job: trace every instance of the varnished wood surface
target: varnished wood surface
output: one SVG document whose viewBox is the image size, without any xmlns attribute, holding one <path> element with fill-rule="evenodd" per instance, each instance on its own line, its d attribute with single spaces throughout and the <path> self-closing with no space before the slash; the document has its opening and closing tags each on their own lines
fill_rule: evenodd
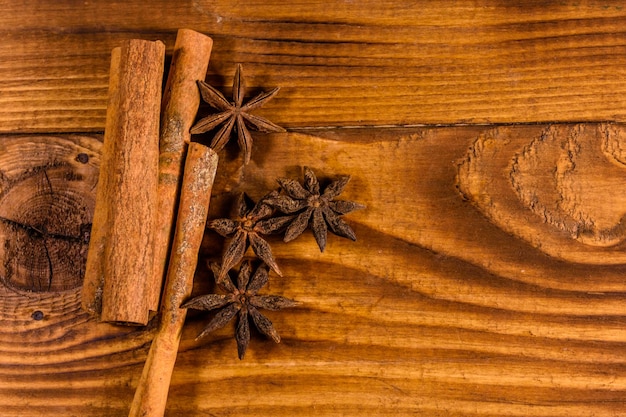
<svg viewBox="0 0 626 417">
<path fill-rule="evenodd" d="M 210 216 L 221 216 L 238 191 L 248 191 L 254 199 L 276 186 L 277 176 L 300 177 L 302 165 L 312 166 L 323 180 L 347 173 L 353 176 L 342 197 L 366 204 L 368 208 L 345 216 L 358 235 L 357 243 L 331 235 L 326 251 L 320 254 L 310 233 L 289 244 L 270 238 L 284 277 L 272 276 L 266 292 L 290 297 L 302 303 L 294 309 L 268 313 L 284 341 L 278 345 L 255 334 L 245 359 L 238 361 L 232 325 L 201 341 L 193 341 L 208 317 L 193 313 L 184 329 L 166 416 L 301 415 L 550 416 L 616 416 L 625 412 L 626 333 L 624 263 L 613 260 L 623 252 L 623 238 L 609 246 L 582 239 L 534 211 L 524 197 L 534 191 L 543 205 L 549 205 L 546 195 L 567 195 L 568 189 L 585 188 L 598 177 L 571 170 L 569 183 L 520 181 L 530 169 L 535 177 L 549 178 L 555 167 L 539 163 L 550 157 L 528 159 L 532 149 L 556 157 L 552 146 L 576 140 L 580 150 L 569 155 L 574 160 L 592 155 L 597 172 L 623 173 L 626 167 L 614 157 L 623 146 L 624 127 L 612 124 L 386 129 L 342 129 L 257 136 L 251 164 L 240 171 L 240 160 L 223 151 Z M 127 413 L 153 330 L 97 324 L 80 311 L 79 287 L 60 292 L 25 292 L 10 285 L 2 289 L 0 305 L 0 407 L 4 416 L 122 416 Z M 208 231 L 201 251 L 203 259 L 218 257 L 223 239 Z M 613 220 L 617 214 L 588 202 L 584 207 L 589 218 Z M 619 190 L 594 187 L 596 201 L 619 199 Z M 208 289 L 208 272 L 204 266 L 197 273 L 195 294 Z M 98 148 L 100 136 L 67 137 L 68 141 Z M 565 206 L 551 218 L 578 213 Z M 23 137 L 4 136 L 1 141 L 8 144 Z M 553 252 L 554 244 L 568 249 L 566 253 Z M 42 311 L 44 320 L 33 320 L 34 311 Z"/>
<path fill-rule="evenodd" d="M 80 289 L 106 111 L 110 51 L 127 38 L 165 41 L 169 61 L 177 30 L 185 27 L 205 33 L 215 39 L 207 79 L 228 94 L 236 63 L 242 63 L 250 93 L 281 86 L 279 95 L 256 113 L 288 128 L 288 134 L 256 135 L 251 164 L 242 171 L 233 146 L 222 154 L 210 217 L 222 216 L 236 193 L 243 190 L 256 198 L 276 186 L 276 176 L 298 177 L 306 164 L 327 180 L 336 175 L 353 175 L 344 196 L 369 206 L 345 217 L 358 234 L 357 243 L 331 236 L 325 253 L 320 255 L 309 233 L 289 244 L 270 238 L 284 277 L 273 276 L 265 291 L 301 301 L 296 309 L 268 313 L 283 339 L 279 346 L 254 334 L 244 362 L 237 359 L 232 325 L 201 341 L 193 340 L 208 318 L 194 312 L 186 325 L 168 402 L 167 416 L 417 415 L 424 416 L 616 416 L 626 414 L 626 272 L 624 231 L 625 129 L 619 122 L 626 118 L 625 5 L 620 1 L 411 1 L 311 2 L 202 0 L 176 1 L 0 1 L 0 416 L 126 416 L 155 330 L 99 324 L 80 310 Z M 222 239 L 207 231 L 201 253 L 202 259 L 219 257 Z M 206 266 L 197 271 L 196 294 L 210 288 Z"/>
<path fill-rule="evenodd" d="M 162 39 L 171 53 L 177 29 L 185 27 L 206 33 L 215 39 L 208 77 L 211 83 L 228 89 L 237 63 L 242 63 L 252 89 L 283 87 L 278 97 L 258 113 L 288 128 L 318 126 L 373 126 L 388 125 L 625 120 L 626 112 L 626 49 L 624 45 L 626 10 L 622 1 L 537 1 L 507 2 L 487 0 L 473 1 L 407 1 L 311 2 L 203 0 L 173 1 L 166 0 L 113 2 L 103 1 L 0 1 L 0 58 L 0 132 L 71 132 L 102 131 L 104 127 L 110 50 L 128 38 Z"/>
</svg>

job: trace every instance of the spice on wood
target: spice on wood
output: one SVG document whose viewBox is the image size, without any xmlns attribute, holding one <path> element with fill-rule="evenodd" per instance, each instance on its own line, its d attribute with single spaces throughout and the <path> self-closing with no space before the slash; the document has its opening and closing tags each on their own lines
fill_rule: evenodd
<svg viewBox="0 0 626 417">
<path fill-rule="evenodd" d="M 161 316 L 157 333 L 153 341 L 131 406 L 129 417 L 152 417 L 163 416 L 167 399 L 170 381 L 176 359 L 186 313 L 180 306 L 190 296 L 193 285 L 193 279 L 198 259 L 198 253 L 204 233 L 212 188 L 218 163 L 217 154 L 211 149 L 198 143 L 190 143 L 185 162 L 174 238 L 170 257 L 166 282 L 162 301 Z"/>
<path fill-rule="evenodd" d="M 221 125 L 222 126 L 213 137 L 210 145 L 217 153 L 223 148 L 230 138 L 233 128 L 235 128 L 239 147 L 244 153 L 244 164 L 249 164 L 253 140 L 247 125 L 261 132 L 284 132 L 283 128 L 262 117 L 251 114 L 250 111 L 260 108 L 278 93 L 279 86 L 268 92 L 259 94 L 245 103 L 244 99 L 246 91 L 245 81 L 242 74 L 242 67 L 238 63 L 232 87 L 232 102 L 226 99 L 221 92 L 205 82 L 199 80 L 198 85 L 203 100 L 213 108 L 220 111 L 203 118 L 196 123 L 191 129 L 191 134 L 198 134 L 210 131 Z"/>
<path fill-rule="evenodd" d="M 82 301 L 87 310 L 97 313 L 101 307 L 101 320 L 121 323 L 145 325 L 149 317 L 148 289 L 152 286 L 154 255 L 154 238 L 157 219 L 155 205 L 157 199 L 159 120 L 165 50 L 164 43 L 133 39 L 125 42 L 113 51 L 112 58 L 109 98 L 103 151 L 89 253 L 87 263 Z"/>
<path fill-rule="evenodd" d="M 222 280 L 231 268 L 238 264 L 243 258 L 247 249 L 251 247 L 256 255 L 273 269 L 278 275 L 282 275 L 273 255 L 269 244 L 262 236 L 282 231 L 291 218 L 284 217 L 271 217 L 276 211 L 265 201 L 270 198 L 274 198 L 275 193 L 271 193 L 264 197 L 255 204 L 245 193 L 241 193 L 235 205 L 232 219 L 223 218 L 210 221 L 208 227 L 225 237 L 232 237 L 224 253 L 218 279 Z"/>
<path fill-rule="evenodd" d="M 208 311 L 219 309 L 217 313 L 197 337 L 197 340 L 220 328 L 224 327 L 234 316 L 238 315 L 235 337 L 237 343 L 239 359 L 243 359 L 250 341 L 250 332 L 249 323 L 250 319 L 261 333 L 278 343 L 281 339 L 270 320 L 259 311 L 259 309 L 276 310 L 297 305 L 296 301 L 277 295 L 262 295 L 257 293 L 269 281 L 269 269 L 265 263 L 259 265 L 253 273 L 251 260 L 246 260 L 241 264 L 235 285 L 228 274 L 221 278 L 221 267 L 214 263 L 210 264 L 218 287 L 227 294 L 209 294 L 196 297 L 185 303 L 180 307 Z"/>
<path fill-rule="evenodd" d="M 342 192 L 350 180 L 350 176 L 342 176 L 335 180 L 325 187 L 324 191 L 320 193 L 320 185 L 316 175 L 309 167 L 304 167 L 304 185 L 295 180 L 281 177 L 277 180 L 285 194 L 274 194 L 265 199 L 265 203 L 284 213 L 291 215 L 284 237 L 285 243 L 293 240 L 299 236 L 310 226 L 317 243 L 321 252 L 325 249 L 327 241 L 327 229 L 335 234 L 356 241 L 356 235 L 350 226 L 340 217 L 355 210 L 366 208 L 362 204 L 344 200 L 335 200 Z"/>
<path fill-rule="evenodd" d="M 196 86 L 197 81 L 205 78 L 208 66 L 213 43 L 210 37 L 189 29 L 180 29 L 177 34 L 170 68 L 162 102 L 159 148 L 159 174 L 157 210 L 158 219 L 155 237 L 154 276 L 149 295 L 149 305 L 152 310 L 157 310 L 167 266 L 167 260 L 172 240 L 185 155 L 191 138 L 190 128 L 194 121 L 200 101 L 200 96 Z"/>
</svg>

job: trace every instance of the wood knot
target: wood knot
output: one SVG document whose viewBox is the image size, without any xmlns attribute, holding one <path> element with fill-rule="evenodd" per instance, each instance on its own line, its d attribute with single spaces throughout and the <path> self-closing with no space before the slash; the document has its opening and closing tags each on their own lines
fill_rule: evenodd
<svg viewBox="0 0 626 417">
<path fill-rule="evenodd" d="M 95 199 L 95 190 L 98 174 L 100 142 L 93 138 L 79 137 L 6 138 L 0 149 L 0 279 L 5 285 L 16 289 L 39 292 L 46 291 L 64 291 L 80 287 L 83 278 Z"/>
<path fill-rule="evenodd" d="M 626 180 L 625 150 L 626 142 L 622 129 L 610 124 L 553 125 L 541 131 L 532 128 L 516 129 L 502 128 L 488 132 L 478 138 L 458 167 L 458 189 L 489 218 L 501 228 L 532 243 L 537 248 L 553 256 L 580 263 L 623 263 L 626 259 L 623 249 L 626 245 L 626 195 L 623 191 L 623 185 Z"/>
</svg>

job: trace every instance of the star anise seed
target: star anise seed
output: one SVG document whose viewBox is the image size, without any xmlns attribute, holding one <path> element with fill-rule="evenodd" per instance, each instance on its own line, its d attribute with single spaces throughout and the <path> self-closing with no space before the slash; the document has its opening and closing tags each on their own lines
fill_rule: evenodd
<svg viewBox="0 0 626 417">
<path fill-rule="evenodd" d="M 273 256 L 269 243 L 260 236 L 279 232 L 284 229 L 291 220 L 291 216 L 271 217 L 275 210 L 265 202 L 268 198 L 272 198 L 279 193 L 275 190 L 255 204 L 245 193 L 240 194 L 235 206 L 234 219 L 217 219 L 209 222 L 208 227 L 225 237 L 232 237 L 223 255 L 221 270 L 218 275 L 220 280 L 224 278 L 228 271 L 241 261 L 248 247 L 252 247 L 253 252 L 279 275 L 283 276 Z"/>
<path fill-rule="evenodd" d="M 284 132 L 283 128 L 266 119 L 249 113 L 249 112 L 262 106 L 278 93 L 279 88 L 258 95 L 247 102 L 243 104 L 246 88 L 242 73 L 242 67 L 238 63 L 232 87 L 232 94 L 233 102 L 228 101 L 222 93 L 205 82 L 197 81 L 203 101 L 220 112 L 208 116 L 198 121 L 191 129 L 191 134 L 198 134 L 207 132 L 221 125 L 220 130 L 214 136 L 210 145 L 216 152 L 221 150 L 229 139 L 235 126 L 239 148 L 244 151 L 244 164 L 249 164 L 253 139 L 249 131 L 248 126 L 263 132 Z"/>
<path fill-rule="evenodd" d="M 252 275 L 252 267 L 250 261 L 244 261 L 239 269 L 236 286 L 227 273 L 224 278 L 220 278 L 221 267 L 214 263 L 210 263 L 210 267 L 213 271 L 217 286 L 228 294 L 209 294 L 196 297 L 183 304 L 180 308 L 188 308 L 207 311 L 221 308 L 213 318 L 195 339 L 199 339 L 224 326 L 237 314 L 238 320 L 235 336 L 237 342 L 239 359 L 243 359 L 250 341 L 249 317 L 251 318 L 257 329 L 263 334 L 273 339 L 276 343 L 280 343 L 280 337 L 269 319 L 259 312 L 258 308 L 273 310 L 290 307 L 297 305 L 295 301 L 281 296 L 273 295 L 258 295 L 257 292 L 269 281 L 269 271 L 267 265 L 261 264 Z"/>
<path fill-rule="evenodd" d="M 340 216 L 355 210 L 365 208 L 365 206 L 356 202 L 333 199 L 339 196 L 349 181 L 351 176 L 343 176 L 329 184 L 321 194 L 319 182 L 314 172 L 309 167 L 304 167 L 304 184 L 302 185 L 297 181 L 286 178 L 279 178 L 277 181 L 286 194 L 273 194 L 266 199 L 267 204 L 292 217 L 285 232 L 284 241 L 288 242 L 298 237 L 310 226 L 320 250 L 323 252 L 326 246 L 328 228 L 335 234 L 356 241 L 356 235 L 352 229 Z"/>
</svg>

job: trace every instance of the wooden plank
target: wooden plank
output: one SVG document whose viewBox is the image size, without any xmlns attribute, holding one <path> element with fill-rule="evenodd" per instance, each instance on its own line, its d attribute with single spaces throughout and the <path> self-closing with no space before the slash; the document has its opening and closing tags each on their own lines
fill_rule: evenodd
<svg viewBox="0 0 626 417">
<path fill-rule="evenodd" d="M 3 40 L 0 50 L 0 132 L 102 131 L 104 127 L 109 51 L 123 40 L 134 37 L 165 41 L 171 54 L 177 28 L 188 27 L 211 35 L 215 41 L 208 77 L 210 82 L 228 91 L 237 61 L 242 63 L 252 92 L 282 86 L 280 95 L 258 113 L 288 128 L 300 127 L 480 123 L 625 120 L 626 112 L 626 50 L 623 43 L 626 12 L 622 2 L 576 1 L 549 2 L 526 1 L 512 5 L 488 0 L 431 2 L 363 1 L 357 4 L 342 2 L 297 2 L 271 1 L 236 3 L 226 0 L 205 0 L 190 2 L 152 1 L 149 7 L 139 0 L 117 3 L 59 1 L 51 3 L 32 0 L 18 3 L 7 1 L 0 3 L 0 26 Z"/>
<path fill-rule="evenodd" d="M 221 155 L 210 217 L 222 216 L 238 191 L 246 191 L 255 199 L 276 186 L 276 176 L 300 177 L 304 164 L 312 167 L 324 181 L 343 174 L 353 175 L 341 198 L 363 202 L 368 208 L 345 216 L 359 238 L 355 243 L 332 235 L 322 255 L 309 232 L 289 244 L 269 237 L 284 278 L 272 274 L 267 291 L 301 301 L 298 308 L 267 313 L 284 340 L 278 345 L 254 333 L 244 361 L 238 361 L 231 325 L 200 341 L 193 340 L 209 318 L 194 312 L 186 325 L 168 402 L 167 416 L 250 414 L 265 416 L 308 414 L 323 415 L 525 416 L 618 415 L 626 408 L 624 365 L 626 351 L 625 262 L 613 260 L 623 252 L 624 239 L 606 246 L 599 240 L 582 239 L 553 219 L 579 212 L 566 205 L 545 218 L 537 209 L 539 202 L 550 209 L 547 189 L 554 186 L 565 202 L 581 198 L 578 208 L 602 225 L 615 218 L 616 205 L 605 211 L 597 202 L 618 200 L 621 188 L 589 187 L 621 174 L 624 125 L 585 125 L 387 129 L 342 129 L 257 136 L 251 163 L 240 171 L 240 160 L 227 150 Z M 0 297 L 0 407 L 4 416 L 126 415 L 154 329 L 132 329 L 97 323 L 80 312 L 79 289 L 30 292 L 2 285 Z M 565 157 L 579 163 L 563 175 L 568 181 L 548 181 L 557 165 L 533 163 L 532 155 L 549 155 L 533 161 L 560 161 L 558 148 L 573 141 L 580 145 Z M 218 259 L 224 240 L 207 231 L 201 257 Z M 207 267 L 197 270 L 195 294 L 211 288 Z M 528 182 L 527 172 L 547 180 L 536 184 Z M 535 189 L 537 205 L 528 204 L 525 196 Z M 82 137 L 83 145 L 91 139 L 97 148 L 98 136 Z M 5 136 L 0 144 L 24 139 Z"/>
</svg>

